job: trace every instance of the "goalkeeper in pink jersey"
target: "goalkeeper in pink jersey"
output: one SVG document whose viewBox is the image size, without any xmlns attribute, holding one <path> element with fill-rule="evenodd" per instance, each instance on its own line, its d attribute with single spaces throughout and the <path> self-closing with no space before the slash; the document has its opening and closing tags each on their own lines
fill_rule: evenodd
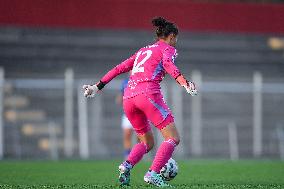
<svg viewBox="0 0 284 189">
<path fill-rule="evenodd" d="M 161 169 L 171 157 L 175 148 L 180 143 L 180 138 L 174 122 L 174 118 L 170 110 L 164 100 L 161 92 L 160 83 L 163 79 L 166 73 L 170 74 L 181 86 L 185 88 L 187 92 L 193 96 L 197 94 L 196 88 L 193 82 L 188 82 L 176 66 L 174 62 L 177 55 L 175 47 L 178 35 L 178 29 L 175 24 L 168 21 L 161 17 L 153 18 L 152 22 L 156 29 L 157 42 L 151 45 L 142 48 L 129 58 L 111 70 L 95 85 L 84 85 L 85 93 L 83 94 L 87 97 L 92 97 L 109 82 L 118 75 L 127 72 L 132 71 L 127 86 L 124 92 L 123 101 L 123 105 L 124 111 L 135 131 L 140 142 L 134 145 L 127 159 L 119 167 L 119 180 L 122 185 L 129 185 L 130 181 L 130 171 L 143 157 L 147 153 L 154 147 L 154 138 L 148 120 L 152 122 L 155 127 L 159 129 L 164 138 L 164 142 L 159 147 L 149 170 L 144 177 L 144 181 L 150 184 L 160 187 L 169 186 L 161 177 L 159 173 Z"/>
</svg>

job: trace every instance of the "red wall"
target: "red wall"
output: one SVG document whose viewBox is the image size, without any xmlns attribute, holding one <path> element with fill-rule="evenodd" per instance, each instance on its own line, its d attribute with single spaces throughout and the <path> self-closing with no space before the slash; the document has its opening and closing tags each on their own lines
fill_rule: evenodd
<svg viewBox="0 0 284 189">
<path fill-rule="evenodd" d="M 154 16 L 161 15 L 175 22 L 182 29 L 194 31 L 211 31 L 234 32 L 271 33 L 277 33 L 284 34 L 284 5 L 274 4 L 261 4 L 215 3 L 190 3 L 185 0 L 86 0 L 0 0 L 0 25 L 42 26 L 52 27 L 93 28 L 120 28 L 151 29 L 150 19 Z"/>
</svg>

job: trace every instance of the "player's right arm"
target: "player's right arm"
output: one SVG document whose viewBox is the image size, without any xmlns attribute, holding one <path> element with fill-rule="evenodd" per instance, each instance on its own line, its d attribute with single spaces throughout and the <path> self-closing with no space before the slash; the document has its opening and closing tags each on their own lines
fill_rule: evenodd
<svg viewBox="0 0 284 189">
<path fill-rule="evenodd" d="M 103 76 L 101 80 L 94 85 L 83 85 L 84 92 L 84 96 L 87 97 L 92 97 L 108 83 L 114 78 L 119 75 L 123 73 L 128 72 L 131 70 L 132 70 L 136 55 L 135 53 L 134 55 L 124 61 L 120 64 L 116 66 Z"/>
</svg>

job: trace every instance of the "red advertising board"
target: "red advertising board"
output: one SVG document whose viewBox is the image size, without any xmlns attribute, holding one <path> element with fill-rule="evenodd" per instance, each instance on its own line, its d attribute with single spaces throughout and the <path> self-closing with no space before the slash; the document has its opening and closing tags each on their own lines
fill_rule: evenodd
<svg viewBox="0 0 284 189">
<path fill-rule="evenodd" d="M 275 33 L 284 34 L 284 5 L 280 4 L 264 4 L 242 3 L 194 3 L 184 0 L 91 0 L 0 0 L 0 25 L 6 25 L 46 27 L 60 27 L 83 28 L 112 28 L 116 29 L 120 28 L 131 29 L 151 29 L 151 18 L 155 16 L 162 16 L 175 22 L 182 30 L 197 31 L 243 32 L 256 33 Z"/>
</svg>

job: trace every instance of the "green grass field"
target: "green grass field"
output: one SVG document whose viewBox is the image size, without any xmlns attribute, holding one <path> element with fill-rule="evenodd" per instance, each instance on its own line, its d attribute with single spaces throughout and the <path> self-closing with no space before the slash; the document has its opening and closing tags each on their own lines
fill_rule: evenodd
<svg viewBox="0 0 284 189">
<path fill-rule="evenodd" d="M 58 162 L 40 161 L 36 162 L 0 161 L 0 188 L 82 188 L 86 189 L 91 188 L 120 188 L 117 179 L 117 169 L 118 161 L 68 161 Z M 224 161 L 193 160 L 191 161 L 179 161 L 179 174 L 174 180 L 170 182 L 176 188 L 190 188 L 199 189 L 216 188 L 220 189 L 227 188 L 231 189 L 240 188 L 284 188 L 284 162 L 276 161 L 240 161 L 236 162 Z M 142 162 L 140 165 L 136 166 L 132 172 L 131 182 L 131 186 L 126 188 L 153 188 L 143 183 L 143 176 L 149 166 L 149 162 Z"/>
</svg>

